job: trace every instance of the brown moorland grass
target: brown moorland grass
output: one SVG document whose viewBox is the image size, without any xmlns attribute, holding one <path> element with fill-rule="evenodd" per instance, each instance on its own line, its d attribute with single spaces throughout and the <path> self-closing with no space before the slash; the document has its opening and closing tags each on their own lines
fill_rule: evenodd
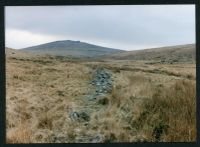
<svg viewBox="0 0 200 147">
<path fill-rule="evenodd" d="M 148 140 L 153 141 L 167 141 L 165 142 L 177 141 L 188 142 L 196 140 L 196 116 L 195 118 L 196 110 L 196 94 L 195 83 L 190 81 L 181 80 L 176 82 L 173 86 L 164 90 L 159 88 L 156 90 L 152 98 L 145 101 L 143 105 L 143 109 L 138 119 L 132 122 L 132 125 L 137 126 L 139 130 L 143 130 L 148 136 Z"/>
<path fill-rule="evenodd" d="M 149 141 L 195 141 L 196 137 L 196 106 L 195 101 L 196 97 L 195 64 L 162 65 L 162 64 L 147 65 L 143 62 L 122 61 L 96 62 L 60 60 L 55 58 L 43 57 L 28 57 L 28 60 L 20 56 L 20 60 L 11 58 L 7 58 L 6 73 L 6 84 L 7 88 L 6 107 L 7 143 L 46 143 L 89 142 L 126 142 Z M 87 94 L 95 88 L 89 84 L 93 75 L 98 67 L 103 67 L 111 73 L 113 78 L 113 87 L 111 93 L 107 94 L 102 101 L 89 102 L 86 98 Z M 68 117 L 71 111 L 89 110 L 91 119 L 87 122 L 79 122 L 73 121 Z M 156 73 L 162 70 L 173 73 L 171 74 Z"/>
</svg>

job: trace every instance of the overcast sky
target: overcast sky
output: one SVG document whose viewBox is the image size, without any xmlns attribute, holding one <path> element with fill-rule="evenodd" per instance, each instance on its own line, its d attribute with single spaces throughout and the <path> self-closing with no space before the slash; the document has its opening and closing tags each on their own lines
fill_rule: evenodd
<svg viewBox="0 0 200 147">
<path fill-rule="evenodd" d="M 188 44 L 195 43 L 195 5 L 140 5 L 130 6 L 123 5 L 125 6 L 22 6 L 12 6 L 6 7 L 6 46 L 17 49 L 59 40 L 76 40 L 107 47 L 128 50 L 132 50 L 157 47 L 175 45 Z"/>
</svg>

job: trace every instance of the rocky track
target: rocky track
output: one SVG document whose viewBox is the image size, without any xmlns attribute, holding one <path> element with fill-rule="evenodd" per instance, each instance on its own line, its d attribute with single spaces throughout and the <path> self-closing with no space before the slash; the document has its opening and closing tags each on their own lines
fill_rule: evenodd
<svg viewBox="0 0 200 147">
<path fill-rule="evenodd" d="M 96 91 L 88 95 L 89 100 L 94 100 L 99 98 L 100 97 L 104 96 L 109 93 L 110 93 L 112 89 L 113 81 L 111 73 L 110 73 L 103 68 L 98 68 L 95 73 L 93 77 L 93 81 L 92 79 L 91 83 L 94 87 L 95 86 Z"/>
<path fill-rule="evenodd" d="M 94 111 L 93 107 L 98 103 L 95 102 L 98 102 L 102 104 L 107 104 L 108 102 L 109 101 L 105 98 L 107 94 L 108 94 L 111 92 L 113 84 L 112 74 L 103 68 L 97 68 L 95 72 L 92 79 L 89 83 L 90 84 L 93 86 L 94 86 L 94 90 L 92 90 L 88 93 L 86 97 L 84 97 L 85 105 L 82 109 L 78 112 L 75 111 L 71 112 L 69 116 L 71 120 L 76 121 L 89 121 L 90 119 L 90 114 Z"/>
<path fill-rule="evenodd" d="M 106 97 L 111 91 L 112 90 L 113 82 L 112 75 L 110 72 L 103 68 L 97 68 L 95 71 L 91 81 L 90 80 L 89 84 L 95 87 L 91 90 L 84 99 L 85 103 L 79 110 L 74 110 L 69 114 L 69 118 L 73 121 L 77 123 L 77 122 L 81 124 L 88 125 L 91 118 L 92 113 L 93 113 L 102 109 L 102 105 L 106 105 L 108 103 L 108 99 Z M 80 141 L 83 140 L 84 137 L 84 141 L 91 142 L 101 142 L 102 138 L 100 134 L 94 134 L 94 137 L 93 135 L 79 136 L 75 140 L 75 142 L 82 142 Z M 81 140 L 79 139 L 82 138 Z"/>
</svg>

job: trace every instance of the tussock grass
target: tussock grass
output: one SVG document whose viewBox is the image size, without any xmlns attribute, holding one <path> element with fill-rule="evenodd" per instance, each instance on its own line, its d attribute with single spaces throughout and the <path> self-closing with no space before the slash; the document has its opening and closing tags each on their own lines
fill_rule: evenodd
<svg viewBox="0 0 200 147">
<path fill-rule="evenodd" d="M 15 109 L 17 112 L 18 116 L 12 117 L 14 116 L 10 115 L 6 117 L 7 124 L 6 133 L 6 142 L 9 143 L 30 143 L 32 139 L 33 135 L 33 134 L 32 130 L 30 126 L 30 122 L 27 120 L 31 117 L 29 113 L 26 112 L 26 109 L 27 103 L 24 99 L 20 104 L 17 104 L 17 109 Z M 12 123 L 12 121 L 15 121 L 15 124 Z M 12 119 L 9 119 L 10 118 Z M 12 120 L 13 119 L 15 120 Z"/>
<path fill-rule="evenodd" d="M 8 131 L 6 137 L 6 143 L 30 143 L 32 140 L 32 136 L 33 134 L 31 129 L 30 129 L 28 124 L 24 122 L 20 122 L 18 126 L 14 129 L 13 128 Z"/>
<path fill-rule="evenodd" d="M 6 100 L 6 131 L 8 143 L 49 143 L 92 142 L 96 139 L 100 142 L 127 142 L 150 141 L 195 141 L 196 136 L 195 87 L 195 67 L 189 67 L 192 65 L 161 65 L 157 64 L 151 65 L 147 65 L 142 62 L 124 61 L 89 62 L 85 61 L 67 60 L 45 57 L 33 57 L 35 58 L 26 57 L 30 60 L 19 60 L 7 58 L 6 73 L 6 85 L 7 89 Z M 89 83 L 91 81 L 92 75 L 98 67 L 103 67 L 109 69 L 114 80 L 113 89 L 109 94 L 94 102 L 89 102 L 86 97 L 90 91 L 95 90 Z M 91 120 L 78 122 L 73 121 L 69 118 L 69 114 L 74 111 L 81 112 L 78 110 L 87 110 Z M 162 74 L 156 74 L 161 71 L 171 72 L 170 75 L 161 73 Z M 171 75 L 175 72 L 175 76 Z"/>
<path fill-rule="evenodd" d="M 132 125 L 137 126 L 139 130 L 145 130 L 148 135 L 148 141 L 165 141 L 169 142 L 174 141 L 195 141 L 196 139 L 196 102 L 196 96 L 195 83 L 190 81 L 181 80 L 176 82 L 173 86 L 164 90 L 158 88 L 155 92 L 152 98 L 143 103 L 143 109 L 139 117 L 136 121 L 132 122 Z"/>
</svg>

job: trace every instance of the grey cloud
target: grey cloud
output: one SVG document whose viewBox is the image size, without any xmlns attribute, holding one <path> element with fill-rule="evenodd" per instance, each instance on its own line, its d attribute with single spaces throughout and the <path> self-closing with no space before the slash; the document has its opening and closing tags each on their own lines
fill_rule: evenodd
<svg viewBox="0 0 200 147">
<path fill-rule="evenodd" d="M 156 5 L 158 6 L 60 6 L 50 7 L 46 6 L 44 7 L 40 6 L 34 7 L 6 7 L 6 29 L 14 29 L 25 30 L 30 32 L 48 35 L 57 35 L 66 36 L 66 41 L 68 36 L 73 36 L 73 38 L 89 40 L 96 40 L 100 43 L 106 41 L 112 47 L 119 48 L 114 44 L 123 44 L 124 48 L 130 47 L 130 44 L 136 44 L 148 46 L 161 46 L 181 44 L 194 43 L 195 41 L 195 5 L 178 5 L 174 6 L 168 5 L 162 6 Z"/>
</svg>

